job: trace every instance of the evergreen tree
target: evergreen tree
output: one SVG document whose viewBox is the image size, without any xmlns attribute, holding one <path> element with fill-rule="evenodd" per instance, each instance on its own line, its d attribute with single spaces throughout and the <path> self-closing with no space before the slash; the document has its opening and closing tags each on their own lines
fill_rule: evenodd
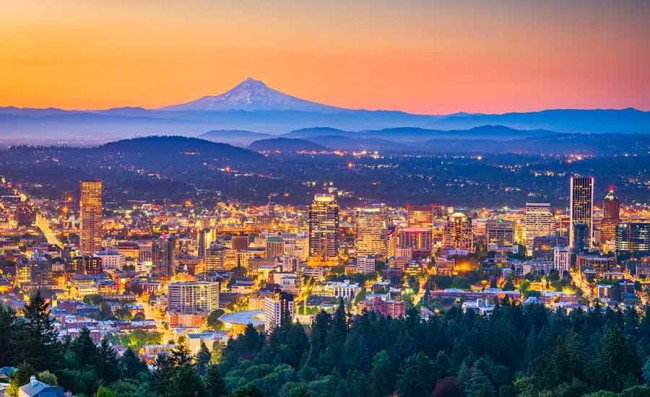
<svg viewBox="0 0 650 397">
<path fill-rule="evenodd" d="M 201 341 L 200 349 L 196 356 L 196 362 L 198 374 L 202 376 L 206 374 L 206 372 L 211 360 L 211 353 L 203 341 Z"/>
<path fill-rule="evenodd" d="M 147 371 L 147 365 L 143 361 L 138 358 L 131 348 L 127 348 L 124 353 L 119 359 L 118 365 L 121 373 L 121 377 L 126 379 L 130 378 L 135 379 L 141 373 Z"/>
<path fill-rule="evenodd" d="M 334 316 L 329 334 L 327 338 L 325 354 L 329 368 L 334 368 L 340 371 L 345 370 L 345 358 L 343 353 L 343 349 L 348 333 L 348 328 L 346 318 L 345 307 L 342 299 L 340 299 L 339 304 Z"/>
<path fill-rule="evenodd" d="M 631 386 L 638 382 L 640 375 L 640 360 L 631 341 L 625 337 L 619 329 L 615 327 L 608 330 L 603 339 L 599 354 L 599 363 L 598 374 L 600 386 L 605 389 L 620 392 L 624 386 Z"/>
<path fill-rule="evenodd" d="M 74 353 L 76 359 L 80 366 L 94 364 L 97 362 L 99 353 L 97 346 L 90 335 L 88 328 L 84 327 L 76 338 L 72 342 L 70 346 L 70 351 Z"/>
<path fill-rule="evenodd" d="M 103 338 L 100 344 L 98 357 L 95 365 L 97 374 L 104 384 L 109 384 L 119 379 L 120 375 L 119 361 L 115 349 L 110 344 L 106 338 Z"/>
<path fill-rule="evenodd" d="M 185 365 L 179 368 L 178 368 L 174 377 L 172 386 L 174 391 L 172 395 L 175 397 L 202 397 L 206 395 L 205 385 L 195 369 L 189 365 Z"/>
<path fill-rule="evenodd" d="M 207 385 L 208 397 L 224 397 L 228 396 L 227 388 L 225 382 L 217 365 L 209 365 L 207 369 L 206 381 Z"/>
<path fill-rule="evenodd" d="M 9 307 L 6 307 L 0 304 L 0 353 L 0 367 L 7 366 L 15 364 L 14 340 L 18 325 L 16 322 L 16 316 L 14 310 Z"/>
<path fill-rule="evenodd" d="M 371 374 L 370 375 L 372 394 L 377 397 L 391 395 L 394 389 L 394 380 L 395 378 L 391 363 L 389 354 L 386 350 L 382 350 L 373 357 Z"/>
<path fill-rule="evenodd" d="M 60 356 L 59 344 L 57 339 L 58 333 L 54 327 L 52 318 L 50 314 L 49 306 L 41 294 L 40 290 L 37 290 L 35 294 L 30 297 L 30 301 L 25 306 L 23 310 L 24 319 L 24 327 L 19 327 L 18 332 L 21 332 L 16 338 L 17 343 L 15 352 L 18 353 L 18 360 L 28 362 L 35 370 L 47 370 L 52 369 L 59 360 Z"/>
<path fill-rule="evenodd" d="M 397 382 L 397 391 L 401 397 L 416 397 L 428 395 L 432 390 L 437 379 L 434 378 L 434 367 L 433 363 L 426 354 L 420 352 L 409 357 L 405 360 Z"/>
</svg>

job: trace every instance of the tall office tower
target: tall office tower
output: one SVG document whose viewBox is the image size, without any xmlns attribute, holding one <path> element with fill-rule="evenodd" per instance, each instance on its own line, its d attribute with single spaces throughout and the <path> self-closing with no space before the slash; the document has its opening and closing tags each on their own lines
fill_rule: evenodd
<svg viewBox="0 0 650 397">
<path fill-rule="evenodd" d="M 593 211 L 594 177 L 585 177 L 573 175 L 570 180 L 570 211 L 569 244 L 572 249 L 576 249 L 576 246 L 585 246 L 585 250 L 593 248 Z M 576 230 L 585 231 L 582 229 L 586 229 L 586 235 L 579 236 L 586 240 L 577 242 Z M 577 229 L 577 225 L 586 225 Z"/>
<path fill-rule="evenodd" d="M 413 259 L 421 259 L 430 258 L 432 251 L 432 246 L 433 238 L 431 229 L 423 228 L 405 228 L 407 229 L 402 229 L 395 233 L 397 238 L 396 251 L 400 257 L 405 257 L 409 256 Z"/>
<path fill-rule="evenodd" d="M 519 250 L 515 242 L 514 222 L 501 219 L 496 220 L 488 220 L 486 224 L 486 237 L 488 250 L 498 252 L 513 252 L 515 253 Z"/>
<path fill-rule="evenodd" d="M 153 274 L 158 277 L 165 278 L 169 278 L 176 274 L 176 259 L 178 248 L 178 241 L 176 237 L 170 237 L 168 238 L 160 238 L 152 241 L 152 254 Z"/>
<path fill-rule="evenodd" d="M 386 255 L 386 235 L 387 225 L 385 209 L 381 206 L 365 208 L 357 208 L 355 212 L 356 217 L 355 222 L 355 251 L 357 257 L 367 256 Z"/>
<path fill-rule="evenodd" d="M 558 271 L 561 277 L 564 272 L 569 272 L 571 267 L 571 250 L 567 247 L 561 247 L 557 246 L 559 247 L 554 247 L 553 256 L 554 265 L 554 269 Z"/>
<path fill-rule="evenodd" d="M 200 229 L 197 233 L 197 245 L 198 257 L 205 257 L 207 250 L 210 246 L 216 239 L 216 229 L 212 228 L 206 228 Z"/>
<path fill-rule="evenodd" d="M 102 181 L 80 181 L 80 200 L 79 204 L 80 212 L 80 248 L 82 256 L 91 256 L 101 249 L 101 244 L 103 236 L 102 219 Z"/>
<path fill-rule="evenodd" d="M 180 313 L 195 313 L 199 312 L 208 313 L 219 308 L 219 296 L 220 286 L 219 282 L 176 282 L 169 284 L 168 289 L 169 310 Z"/>
<path fill-rule="evenodd" d="M 457 212 L 449 216 L 447 223 L 444 229 L 443 243 L 443 247 L 448 249 L 468 251 L 469 252 L 474 252 L 474 236 L 471 221 L 466 215 Z"/>
<path fill-rule="evenodd" d="M 415 205 L 407 204 L 407 219 L 409 228 L 432 228 L 433 222 L 433 205 Z"/>
<path fill-rule="evenodd" d="M 217 242 L 213 242 L 210 246 L 206 251 L 205 260 L 205 273 L 212 273 L 221 270 L 225 270 L 226 255 L 228 250 Z"/>
<path fill-rule="evenodd" d="M 554 234 L 553 229 L 553 216 L 550 210 L 550 203 L 526 203 L 524 219 L 525 236 L 525 240 L 527 255 L 531 255 L 533 251 L 533 245 L 536 237 L 549 236 Z"/>
<path fill-rule="evenodd" d="M 284 255 L 285 251 L 285 244 L 284 240 L 280 237 L 268 237 L 266 244 L 266 258 L 275 258 Z"/>
<path fill-rule="evenodd" d="M 634 222 L 626 222 L 620 223 L 616 226 L 616 250 L 619 252 L 635 253 L 646 254 L 650 253 L 650 223 Z"/>
<path fill-rule="evenodd" d="M 329 194 L 317 194 L 309 209 L 309 256 L 314 257 L 333 258 L 337 257 L 338 243 L 339 207 L 333 195 Z"/>
<path fill-rule="evenodd" d="M 294 299 L 293 295 L 288 293 L 277 290 L 272 296 L 264 298 L 264 315 L 265 331 L 268 333 L 273 329 L 280 326 L 286 321 L 292 321 L 294 314 Z"/>
<path fill-rule="evenodd" d="M 608 194 L 605 197 L 603 201 L 603 217 L 600 226 L 600 242 L 601 246 L 609 250 L 616 240 L 616 226 L 620 221 L 620 202 L 614 191 L 613 186 L 610 186 Z"/>
</svg>

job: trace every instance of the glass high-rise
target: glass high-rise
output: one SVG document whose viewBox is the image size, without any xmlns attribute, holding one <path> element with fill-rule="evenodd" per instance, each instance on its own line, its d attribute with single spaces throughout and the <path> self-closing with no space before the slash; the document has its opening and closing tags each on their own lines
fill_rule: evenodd
<svg viewBox="0 0 650 397">
<path fill-rule="evenodd" d="M 309 209 L 309 257 L 334 258 L 338 256 L 338 236 L 339 214 L 339 206 L 332 194 L 317 194 Z"/>
<path fill-rule="evenodd" d="M 102 181 L 80 181 L 80 199 L 79 203 L 80 223 L 80 250 L 82 256 L 91 256 L 96 252 L 100 250 L 103 236 L 102 217 Z"/>
<path fill-rule="evenodd" d="M 593 206 L 594 184 L 594 178 L 572 175 L 570 181 L 570 211 L 569 244 L 571 248 L 576 248 L 577 244 L 582 247 L 591 249 L 593 246 Z M 583 241 L 577 242 L 576 230 L 580 230 L 580 237 Z"/>
</svg>

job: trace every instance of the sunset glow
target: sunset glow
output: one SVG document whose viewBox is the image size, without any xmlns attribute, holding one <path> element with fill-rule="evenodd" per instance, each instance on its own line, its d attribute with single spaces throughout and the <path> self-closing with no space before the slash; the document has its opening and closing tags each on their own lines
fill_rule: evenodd
<svg viewBox="0 0 650 397">
<path fill-rule="evenodd" d="M 268 2 L 238 1 L 193 1 L 189 2 L 44 0 L 40 1 L 5 2 L 0 8 L 0 106 L 47 107 L 90 109 L 123 106 L 159 107 L 225 92 L 247 76 L 263 80 L 272 87 L 309 100 L 349 108 L 392 109 L 423 113 L 526 111 L 550 108 L 650 108 L 650 24 L 646 23 L 650 3 L 642 1 L 494 1 L 462 1 L 348 2 L 284 1 Z"/>
</svg>

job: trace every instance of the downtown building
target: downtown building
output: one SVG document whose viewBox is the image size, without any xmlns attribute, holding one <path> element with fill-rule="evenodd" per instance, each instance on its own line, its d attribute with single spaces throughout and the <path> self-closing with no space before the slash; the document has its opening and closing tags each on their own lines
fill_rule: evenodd
<svg viewBox="0 0 650 397">
<path fill-rule="evenodd" d="M 219 300 L 220 282 L 195 282 L 180 282 L 170 283 L 168 287 L 168 292 L 169 310 L 180 313 L 208 313 L 219 308 Z"/>
<path fill-rule="evenodd" d="M 616 228 L 620 220 L 620 202 L 614 191 L 614 187 L 610 187 L 608 192 L 603 201 L 603 217 L 600 223 L 600 244 L 605 252 L 612 251 L 615 249 L 616 235 Z"/>
<path fill-rule="evenodd" d="M 102 205 L 102 181 L 82 181 L 79 183 L 80 189 L 79 214 L 80 214 L 80 230 L 79 237 L 81 256 L 91 256 L 101 249 L 103 236 L 102 215 L 103 206 Z"/>
<path fill-rule="evenodd" d="M 616 251 L 620 253 L 643 254 L 650 254 L 650 223 L 636 222 L 622 222 L 617 225 L 615 235 Z"/>
<path fill-rule="evenodd" d="M 275 328 L 281 326 L 286 321 L 292 321 L 295 315 L 294 296 L 291 294 L 277 290 L 272 296 L 268 296 L 264 298 L 264 323 L 266 333 L 270 332 Z"/>
<path fill-rule="evenodd" d="M 497 219 L 495 220 L 488 220 L 486 223 L 486 238 L 488 251 L 492 251 L 501 253 L 505 253 L 509 252 L 514 253 L 518 253 L 518 246 L 515 242 L 515 237 L 514 222 L 501 219 Z"/>
<path fill-rule="evenodd" d="M 152 241 L 152 265 L 153 267 L 152 272 L 155 277 L 168 279 L 169 278 L 176 274 L 177 261 L 176 257 L 178 253 L 178 239 L 172 236 L 172 237 L 156 239 Z"/>
<path fill-rule="evenodd" d="M 309 208 L 309 216 L 308 220 L 309 230 L 309 256 L 327 259 L 337 258 L 338 254 L 338 237 L 339 215 L 339 206 L 332 194 L 317 194 Z"/>
<path fill-rule="evenodd" d="M 357 208 L 355 212 L 355 252 L 357 257 L 372 256 L 380 255 L 385 257 L 387 253 L 386 238 L 387 223 L 385 209 L 381 206 L 366 208 Z"/>
<path fill-rule="evenodd" d="M 581 251 L 593 249 L 593 209 L 594 177 L 584 177 L 576 175 L 572 175 L 570 179 L 570 214 L 569 237 L 569 246 L 575 251 Z"/>
<path fill-rule="evenodd" d="M 450 215 L 444 228 L 443 237 L 443 248 L 450 250 L 470 253 L 474 253 L 474 236 L 471 219 L 461 213 L 457 212 Z"/>
<path fill-rule="evenodd" d="M 535 238 L 549 236 L 554 234 L 553 225 L 554 220 L 550 208 L 550 203 L 526 203 L 524 219 L 525 237 L 526 252 L 528 256 L 532 255 L 534 246 Z"/>
</svg>

